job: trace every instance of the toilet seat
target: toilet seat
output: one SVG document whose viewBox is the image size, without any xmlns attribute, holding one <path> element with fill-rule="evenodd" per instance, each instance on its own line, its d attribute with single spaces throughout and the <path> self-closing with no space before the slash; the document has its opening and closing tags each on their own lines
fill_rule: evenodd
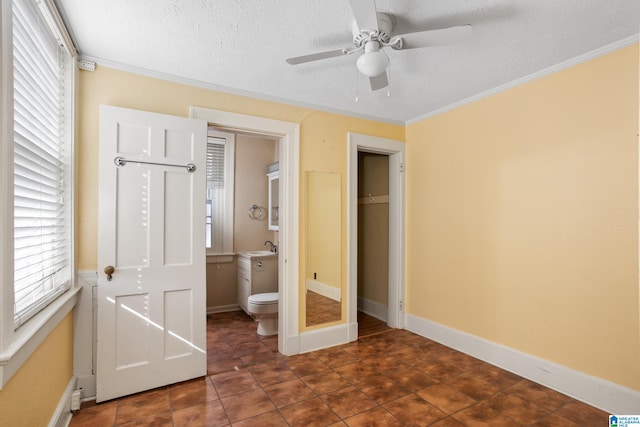
<svg viewBox="0 0 640 427">
<path fill-rule="evenodd" d="M 250 295 L 247 302 L 260 305 L 265 304 L 272 304 L 278 302 L 278 292 L 272 292 L 268 293 L 261 293 Z"/>
<path fill-rule="evenodd" d="M 273 292 L 271 293 L 262 293 L 256 294 L 249 296 L 248 301 L 248 311 L 252 314 L 274 314 L 278 312 L 278 292 Z"/>
</svg>

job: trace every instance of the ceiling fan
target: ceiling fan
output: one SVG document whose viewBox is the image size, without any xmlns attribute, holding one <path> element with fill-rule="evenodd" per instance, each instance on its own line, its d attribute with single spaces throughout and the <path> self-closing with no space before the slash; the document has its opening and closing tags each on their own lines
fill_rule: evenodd
<svg viewBox="0 0 640 427">
<path fill-rule="evenodd" d="M 369 78 L 371 89 L 378 90 L 388 86 L 387 70 L 389 63 L 389 58 L 381 49 L 385 47 L 390 47 L 395 50 L 402 50 L 457 43 L 470 35 L 472 29 L 471 25 L 456 26 L 442 29 L 430 30 L 392 36 L 395 21 L 395 17 L 390 13 L 377 12 L 374 0 L 350 0 L 355 19 L 352 26 L 353 41 L 354 47 L 333 50 L 285 59 L 288 64 L 295 65 L 365 51 L 356 62 L 357 69 L 363 74 Z"/>
</svg>

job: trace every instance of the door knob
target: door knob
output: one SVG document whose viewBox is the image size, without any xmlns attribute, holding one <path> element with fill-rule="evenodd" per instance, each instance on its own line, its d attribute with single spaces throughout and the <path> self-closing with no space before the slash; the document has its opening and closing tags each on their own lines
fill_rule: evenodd
<svg viewBox="0 0 640 427">
<path fill-rule="evenodd" d="M 110 266 L 105 267 L 104 272 L 106 274 L 108 282 L 112 280 L 112 274 L 114 273 L 115 269 L 113 266 L 109 265 Z"/>
</svg>

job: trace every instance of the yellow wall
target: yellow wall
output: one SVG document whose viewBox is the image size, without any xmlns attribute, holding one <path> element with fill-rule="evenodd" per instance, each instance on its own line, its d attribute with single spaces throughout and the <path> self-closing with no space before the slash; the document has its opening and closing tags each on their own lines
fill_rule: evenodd
<svg viewBox="0 0 640 427">
<path fill-rule="evenodd" d="M 400 140 L 404 140 L 404 127 L 313 110 L 213 91 L 138 75 L 98 66 L 95 72 L 80 71 L 80 112 L 78 160 L 79 201 L 78 216 L 78 270 L 97 270 L 98 170 L 98 105 L 104 104 L 187 117 L 191 105 L 292 122 L 300 124 L 301 139 L 300 182 L 304 182 L 302 177 L 307 170 L 338 173 L 342 177 L 346 177 L 347 167 L 347 132 L 354 132 Z M 300 285 L 304 286 L 305 261 L 303 187 L 301 183 L 299 200 L 300 206 Z M 346 231 L 346 179 L 342 178 L 342 229 Z M 342 283 L 346 283 L 346 233 L 342 235 Z M 346 303 L 346 292 L 343 288 L 343 311 Z M 301 313 L 301 324 L 304 324 L 304 313 Z"/>
<path fill-rule="evenodd" d="M 0 426 L 47 426 L 73 374 L 73 313 L 69 313 L 60 323 L 16 373 L 0 392 Z"/>
<path fill-rule="evenodd" d="M 638 250 L 638 140 L 639 46 L 634 45 L 407 127 L 407 249 L 406 292 L 407 312 L 640 391 L 640 356 Z"/>
<path fill-rule="evenodd" d="M 614 382 L 640 391 L 640 367 L 638 269 L 638 49 L 635 45 L 407 127 L 406 290 L 407 312 Z M 295 122 L 301 125 L 301 184 L 307 170 L 338 173 L 342 176 L 342 228 L 346 231 L 346 133 L 355 132 L 402 140 L 406 138 L 403 127 L 201 89 L 100 67 L 94 72 L 81 72 L 79 151 L 79 269 L 96 269 L 98 104 L 107 104 L 187 117 L 191 105 Z M 301 223 L 300 259 L 300 284 L 304 285 L 305 232 Z M 342 233 L 342 283 L 346 283 L 346 233 Z M 304 221 L 303 193 L 301 185 L 301 222 Z"/>
</svg>

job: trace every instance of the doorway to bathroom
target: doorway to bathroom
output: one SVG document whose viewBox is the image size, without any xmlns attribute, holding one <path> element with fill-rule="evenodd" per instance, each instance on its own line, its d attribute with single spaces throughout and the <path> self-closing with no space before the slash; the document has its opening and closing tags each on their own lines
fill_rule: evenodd
<svg viewBox="0 0 640 427">
<path fill-rule="evenodd" d="M 365 135 L 350 133 L 348 143 L 348 257 L 348 314 L 350 341 L 356 341 L 360 324 L 365 328 L 372 327 L 371 331 L 383 330 L 385 324 L 393 328 L 404 328 L 404 165 L 405 151 L 404 142 Z"/>
<path fill-rule="evenodd" d="M 288 122 L 198 107 L 191 107 L 190 117 L 206 120 L 213 127 L 228 132 L 271 138 L 276 141 L 280 174 L 278 189 L 279 194 L 278 269 L 278 351 L 286 356 L 299 353 L 298 335 L 299 290 L 297 284 L 299 265 L 299 207 L 297 202 L 299 195 L 299 165 L 300 133 L 299 124 Z M 247 209 L 252 208 L 254 203 L 250 202 Z M 248 215 L 248 210 L 242 215 Z"/>
<path fill-rule="evenodd" d="M 237 310 L 239 306 L 246 311 L 247 305 L 245 290 L 251 289 L 245 281 L 238 281 L 241 255 L 251 253 L 268 253 L 270 258 L 261 272 L 270 279 L 262 288 L 269 292 L 277 292 L 277 251 L 279 244 L 278 209 L 270 202 L 271 196 L 276 198 L 276 206 L 279 200 L 277 188 L 270 192 L 273 173 L 279 173 L 279 140 L 273 136 L 260 134 L 225 130 L 209 125 L 207 148 L 207 172 L 206 214 L 207 260 L 206 270 L 207 284 L 207 314 Z"/>
<path fill-rule="evenodd" d="M 279 139 L 270 135 L 223 129 L 209 125 L 207 135 L 206 182 L 206 244 L 207 370 L 209 375 L 242 368 L 258 360 L 263 361 L 278 356 L 277 317 L 279 222 Z M 258 318 L 254 321 L 250 300 L 256 294 L 263 296 L 270 295 L 275 301 L 276 313 L 269 322 Z M 233 325 L 237 323 L 247 326 L 240 328 L 220 328 L 221 324 Z M 268 332 L 264 325 L 270 325 Z"/>
</svg>

